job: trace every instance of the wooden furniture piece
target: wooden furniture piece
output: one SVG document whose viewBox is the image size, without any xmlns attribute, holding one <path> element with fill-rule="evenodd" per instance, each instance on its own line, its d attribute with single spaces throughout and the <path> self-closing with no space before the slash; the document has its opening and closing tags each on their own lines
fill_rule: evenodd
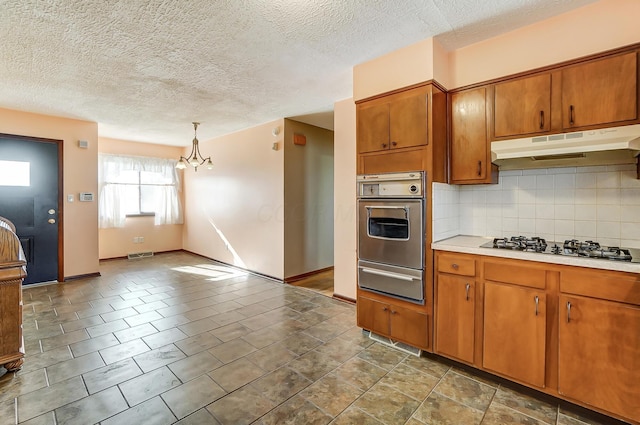
<svg viewBox="0 0 640 425">
<path fill-rule="evenodd" d="M 602 270 L 452 252 L 436 251 L 436 292 L 434 318 L 435 353 L 442 355 L 535 389 L 634 424 L 640 424 L 640 344 L 640 274 Z M 473 295 L 476 308 L 471 312 Z M 475 291 L 470 290 L 475 282 Z"/>
<path fill-rule="evenodd" d="M 640 123 L 640 76 L 638 61 L 638 44 L 631 46 L 501 78 L 454 90 L 449 92 L 450 152 L 450 169 L 449 182 L 455 184 L 497 183 L 497 168 L 491 166 L 490 143 L 508 139 L 548 136 L 560 133 L 591 130 Z"/>
<path fill-rule="evenodd" d="M 22 282 L 26 274 L 26 261 L 18 238 L 14 232 L 15 228 L 11 222 L 4 218 L 0 217 L 0 364 L 9 371 L 15 371 L 20 369 L 23 363 L 24 351 L 22 332 Z"/>
<path fill-rule="evenodd" d="M 431 212 L 432 198 L 429 192 L 433 182 L 445 182 L 447 178 L 447 97 L 443 88 L 435 80 L 418 84 L 360 100 L 356 103 L 357 174 L 370 174 L 419 171 L 425 171 L 425 186 L 428 194 L 425 201 L 425 218 L 424 227 L 426 244 L 424 261 L 425 271 L 433 270 L 433 252 L 431 248 Z M 357 294 L 357 308 L 358 326 L 394 340 L 426 350 L 432 351 L 431 325 L 433 306 L 433 277 L 431 273 L 425 273 L 424 283 L 425 303 L 420 305 L 358 289 Z"/>
<path fill-rule="evenodd" d="M 437 276 L 435 282 L 435 311 L 437 312 L 434 351 L 439 354 L 470 364 L 474 364 L 475 338 L 476 284 L 475 280 L 476 266 L 474 257 L 460 254 L 440 253 L 436 258 Z"/>
<path fill-rule="evenodd" d="M 484 87 L 452 93 L 450 99 L 452 114 L 451 118 L 450 159 L 450 182 L 454 184 L 464 184 L 497 183 L 497 167 L 491 163 L 490 143 L 487 124 L 488 116 L 486 97 L 488 89 Z"/>
</svg>

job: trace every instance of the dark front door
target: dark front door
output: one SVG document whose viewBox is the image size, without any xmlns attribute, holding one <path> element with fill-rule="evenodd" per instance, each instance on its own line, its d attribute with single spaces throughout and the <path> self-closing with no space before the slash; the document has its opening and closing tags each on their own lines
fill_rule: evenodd
<svg viewBox="0 0 640 425">
<path fill-rule="evenodd" d="M 16 232 L 22 244 L 27 260 L 27 277 L 24 282 L 26 284 L 56 280 L 58 275 L 59 201 L 59 144 L 55 141 L 47 141 L 14 136 L 0 135 L 0 215 L 12 221 L 16 227 Z"/>
</svg>

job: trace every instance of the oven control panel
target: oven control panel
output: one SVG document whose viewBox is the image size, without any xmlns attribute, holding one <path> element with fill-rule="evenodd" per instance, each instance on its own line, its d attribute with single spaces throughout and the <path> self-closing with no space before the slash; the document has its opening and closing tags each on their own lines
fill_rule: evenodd
<svg viewBox="0 0 640 425">
<path fill-rule="evenodd" d="M 413 172 L 409 173 L 372 174 L 364 175 L 357 176 L 358 192 L 358 198 L 404 198 L 409 197 L 414 198 L 420 198 L 424 196 L 424 176 L 423 172 Z"/>
</svg>

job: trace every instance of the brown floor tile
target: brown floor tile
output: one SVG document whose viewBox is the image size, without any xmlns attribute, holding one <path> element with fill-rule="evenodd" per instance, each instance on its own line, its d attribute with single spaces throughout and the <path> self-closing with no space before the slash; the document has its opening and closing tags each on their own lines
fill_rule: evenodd
<svg viewBox="0 0 640 425">
<path fill-rule="evenodd" d="M 218 385 L 207 375 L 203 375 L 193 380 L 187 382 L 160 395 L 176 417 L 182 418 L 226 395 L 226 391 Z"/>
<path fill-rule="evenodd" d="M 377 343 L 370 346 L 358 354 L 358 357 L 386 370 L 391 370 L 409 355 L 407 354 L 395 349 L 391 349 L 381 344 Z"/>
<path fill-rule="evenodd" d="M 295 396 L 261 418 L 261 424 L 266 425 L 295 425 L 299 424 L 312 425 L 321 425 L 328 424 L 333 418 L 308 401 L 299 396 Z"/>
<path fill-rule="evenodd" d="M 86 328 L 87 331 L 92 338 L 125 329 L 129 328 L 129 326 L 123 319 L 119 319 L 113 321 L 102 324 Z"/>
<path fill-rule="evenodd" d="M 555 425 L 557 420 L 557 407 L 529 396 L 504 387 L 499 387 L 495 395 L 492 403 L 499 403 L 521 413 L 539 420 L 548 424 Z"/>
<path fill-rule="evenodd" d="M 282 402 L 297 393 L 311 384 L 312 382 L 294 370 L 287 367 L 282 367 L 266 375 L 251 383 L 251 386 L 259 391 L 270 400 L 277 404 Z"/>
<path fill-rule="evenodd" d="M 382 378 L 379 382 L 386 385 L 394 390 L 409 396 L 421 402 L 428 396 L 439 380 L 431 375 L 421 372 L 413 368 L 401 363 Z"/>
<path fill-rule="evenodd" d="M 491 404 L 486 412 L 481 424 L 486 425 L 542 425 L 545 423 L 533 418 L 525 415 L 508 407 L 496 402 L 491 403 Z"/>
<path fill-rule="evenodd" d="M 178 349 L 175 345 L 171 344 L 134 356 L 134 359 L 139 366 L 145 373 L 150 371 L 177 361 L 186 357 L 183 352 Z"/>
<path fill-rule="evenodd" d="M 157 333 L 157 329 L 148 323 L 143 324 L 119 331 L 113 332 L 117 339 L 122 343 L 141 338 Z"/>
<path fill-rule="evenodd" d="M 101 425 L 114 425 L 133 424 L 156 425 L 168 425 L 173 423 L 177 420 L 160 397 L 156 397 L 147 401 L 137 405 L 114 416 L 101 422 Z"/>
<path fill-rule="evenodd" d="M 341 363 L 333 359 L 329 355 L 315 351 L 310 351 L 305 354 L 291 361 L 287 366 L 296 371 L 311 381 L 315 381 L 337 368 Z"/>
<path fill-rule="evenodd" d="M 72 358 L 71 352 L 69 351 L 69 347 L 63 346 L 38 354 L 26 357 L 22 370 L 26 372 L 37 370 Z"/>
<path fill-rule="evenodd" d="M 57 425 L 54 412 L 49 412 L 24 422 L 20 422 L 20 425 Z"/>
<path fill-rule="evenodd" d="M 53 337 L 41 339 L 42 349 L 44 351 L 48 351 L 54 348 L 62 346 L 66 346 L 74 343 L 88 339 L 90 337 L 84 329 L 79 330 L 66 333 Z"/>
<path fill-rule="evenodd" d="M 350 407 L 344 412 L 338 416 L 335 420 L 331 422 L 331 425 L 386 425 L 372 416 L 360 409 L 355 407 Z"/>
<path fill-rule="evenodd" d="M 86 355 L 61 362 L 46 368 L 48 379 L 50 384 L 54 384 L 66 380 L 70 378 L 101 367 L 106 365 L 98 353 L 91 353 Z"/>
<path fill-rule="evenodd" d="M 271 410 L 276 405 L 251 386 L 246 386 L 217 400 L 206 407 L 209 412 L 222 424 L 231 424 L 238 425 L 249 424 Z"/>
<path fill-rule="evenodd" d="M 296 355 L 288 350 L 280 344 L 274 344 L 245 356 L 249 360 L 265 371 L 272 371 L 285 364 L 297 357 Z"/>
<path fill-rule="evenodd" d="M 345 339 L 336 338 L 316 348 L 316 351 L 326 354 L 333 359 L 340 362 L 344 362 L 363 351 L 362 347 Z"/>
<path fill-rule="evenodd" d="M 153 334 L 142 338 L 145 343 L 152 349 L 155 349 L 187 338 L 189 337 L 177 328 L 172 328 L 164 331 Z"/>
<path fill-rule="evenodd" d="M 283 340 L 287 338 L 290 334 L 289 332 L 278 329 L 268 327 L 266 328 L 251 332 L 241 337 L 246 341 L 255 347 L 259 349 L 263 348 L 272 344 Z"/>
<path fill-rule="evenodd" d="M 233 362 L 220 367 L 208 374 L 215 382 L 228 392 L 233 391 L 257 379 L 266 374 L 266 372 L 245 358 L 241 358 Z"/>
<path fill-rule="evenodd" d="M 8 400 L 0 401 L 0 425 L 13 425 L 16 423 L 15 406 L 15 399 L 10 399 Z"/>
<path fill-rule="evenodd" d="M 118 385 L 129 405 L 133 406 L 152 398 L 181 384 L 180 380 L 166 367 L 163 367 L 129 380 L 123 383 Z"/>
<path fill-rule="evenodd" d="M 150 311 L 148 312 L 124 318 L 124 320 L 129 326 L 134 327 L 143 324 L 162 319 L 164 317 L 155 311 Z"/>
<path fill-rule="evenodd" d="M 282 341 L 282 345 L 292 352 L 298 355 L 304 354 L 321 345 L 323 342 L 303 332 L 295 333 Z"/>
<path fill-rule="evenodd" d="M 160 331 L 166 330 L 187 323 L 191 321 L 186 317 L 178 314 L 179 315 L 174 315 L 150 322 L 154 327 Z"/>
<path fill-rule="evenodd" d="M 207 373 L 216 369 L 224 364 L 206 350 L 197 354 L 185 358 L 172 363 L 168 366 L 177 377 L 183 382 L 185 382 Z"/>
<path fill-rule="evenodd" d="M 17 399 L 18 407 L 18 420 L 21 422 L 36 417 L 72 402 L 76 401 L 88 395 L 81 377 L 75 377 L 68 380 L 22 395 Z"/>
<path fill-rule="evenodd" d="M 414 413 L 413 417 L 425 424 L 440 425 L 475 425 L 480 424 L 483 417 L 483 412 L 460 403 L 435 392 L 432 392 L 429 396 Z"/>
<path fill-rule="evenodd" d="M 414 412 L 420 404 L 420 402 L 401 393 L 395 391 L 391 388 L 381 383 L 378 383 L 356 400 L 354 406 L 359 408 L 384 423 L 404 423 Z"/>
<path fill-rule="evenodd" d="M 93 394 L 115 385 L 119 384 L 142 374 L 143 373 L 132 358 L 129 358 L 124 360 L 117 362 L 111 364 L 84 374 L 83 377 L 85 384 L 90 394 Z"/>
<path fill-rule="evenodd" d="M 443 377 L 449 370 L 450 366 L 442 362 L 429 357 L 421 357 L 409 356 L 401 362 L 418 370 L 429 374 L 437 378 Z"/>
<path fill-rule="evenodd" d="M 243 336 L 251 332 L 250 329 L 238 323 L 234 323 L 219 327 L 210 331 L 211 334 L 219 339 L 224 342 L 227 342 L 232 340 Z"/>
<path fill-rule="evenodd" d="M 133 307 L 138 313 L 144 313 L 157 310 L 158 309 L 167 307 L 167 304 L 159 300 L 149 302 L 145 300 L 145 297 L 139 297 L 146 303 Z"/>
<path fill-rule="evenodd" d="M 32 372 L 27 372 L 19 371 L 15 373 L 7 373 L 0 377 L 0 402 L 17 397 L 20 395 L 46 387 L 47 383 L 46 377 L 44 369 L 39 369 Z"/>
<path fill-rule="evenodd" d="M 110 347 L 99 351 L 106 364 L 110 364 L 150 351 L 149 347 L 141 340 L 138 339 Z"/>
<path fill-rule="evenodd" d="M 134 307 L 131 307 L 113 311 L 106 313 L 104 313 L 99 316 L 105 321 L 103 322 L 109 322 L 121 319 L 139 314 L 140 313 L 133 308 Z"/>
<path fill-rule="evenodd" d="M 340 380 L 336 374 L 332 373 L 324 377 L 302 391 L 300 395 L 334 417 L 338 415 L 359 397 L 363 394 L 363 391 Z"/>
<path fill-rule="evenodd" d="M 55 413 L 58 424 L 71 425 L 84 425 L 97 423 L 127 409 L 128 405 L 117 387 L 113 387 L 61 407 L 55 410 Z"/>
<path fill-rule="evenodd" d="M 479 382 L 451 371 L 449 371 L 442 379 L 435 388 L 434 391 L 468 406 L 484 411 L 489 405 L 495 393 L 495 389 Z"/>
<path fill-rule="evenodd" d="M 222 425 L 204 408 L 202 408 L 184 418 L 176 423 L 176 425 Z"/>
<path fill-rule="evenodd" d="M 104 323 L 104 322 L 100 316 L 87 317 L 87 318 L 70 321 L 67 321 L 61 324 L 62 327 L 65 333 L 67 333 L 93 326 L 95 326 Z"/>
<path fill-rule="evenodd" d="M 209 333 L 205 332 L 200 334 L 175 342 L 174 346 L 175 345 L 188 356 L 201 352 L 222 344 L 222 341 L 221 341 Z"/>
<path fill-rule="evenodd" d="M 208 351 L 224 363 L 229 363 L 257 350 L 248 343 L 240 339 L 237 339 L 215 346 Z"/>
<path fill-rule="evenodd" d="M 387 373 L 387 371 L 379 367 L 360 358 L 356 357 L 351 359 L 336 369 L 336 373 L 339 378 L 356 387 L 364 391 L 368 390 L 370 388 Z"/>
<path fill-rule="evenodd" d="M 90 353 L 120 344 L 116 337 L 112 334 L 107 334 L 105 335 L 76 343 L 71 344 L 70 347 L 74 357 L 78 357 Z"/>
<path fill-rule="evenodd" d="M 190 336 L 192 336 L 215 329 L 215 328 L 219 327 L 219 324 L 210 318 L 203 319 L 191 322 L 178 326 L 181 331 Z"/>
</svg>

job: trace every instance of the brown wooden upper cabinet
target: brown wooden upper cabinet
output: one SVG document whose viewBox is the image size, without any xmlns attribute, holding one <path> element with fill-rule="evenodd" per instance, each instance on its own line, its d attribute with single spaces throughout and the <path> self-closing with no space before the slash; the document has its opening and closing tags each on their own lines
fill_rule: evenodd
<svg viewBox="0 0 640 425">
<path fill-rule="evenodd" d="M 486 105 L 487 87 L 481 87 L 457 92 L 451 94 L 451 139 L 450 150 L 451 154 L 450 163 L 450 182 L 454 184 L 477 183 L 491 183 L 490 145 L 487 135 L 487 109 Z"/>
<path fill-rule="evenodd" d="M 545 132 L 550 130 L 551 116 L 551 74 L 547 73 L 541 75 L 537 75 L 512 81 L 496 84 L 494 91 L 494 134 L 496 138 L 515 136 Z"/>
<path fill-rule="evenodd" d="M 358 153 L 364 153 L 423 145 L 428 143 L 427 127 L 428 119 L 427 111 L 428 93 L 424 87 L 419 88 L 389 95 L 361 103 L 357 105 L 357 137 Z"/>
<path fill-rule="evenodd" d="M 569 130 L 573 128 L 635 120 L 638 118 L 638 95 L 637 52 L 627 53 L 572 66 L 562 69 L 561 73 L 562 95 L 562 121 L 563 129 Z"/>
</svg>

